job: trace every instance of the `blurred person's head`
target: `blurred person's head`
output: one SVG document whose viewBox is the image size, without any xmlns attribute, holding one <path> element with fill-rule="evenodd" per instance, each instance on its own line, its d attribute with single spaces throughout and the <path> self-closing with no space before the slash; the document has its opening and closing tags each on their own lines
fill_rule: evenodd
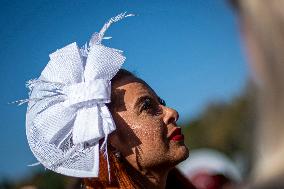
<svg viewBox="0 0 284 189">
<path fill-rule="evenodd" d="M 229 178 L 226 176 L 222 174 L 213 174 L 206 171 L 199 171 L 194 174 L 190 180 L 192 180 L 191 181 L 197 189 L 226 189 L 233 185 L 233 181 Z"/>
<path fill-rule="evenodd" d="M 238 168 L 233 161 L 222 153 L 212 149 L 198 149 L 191 151 L 191 156 L 185 161 L 181 163 L 178 167 L 181 171 L 192 183 L 196 188 L 201 189 L 221 189 L 228 188 L 233 185 L 240 183 L 242 179 L 240 172 Z"/>
<path fill-rule="evenodd" d="M 248 54 L 249 62 L 257 92 L 258 115 L 257 126 L 255 130 L 256 135 L 255 146 L 255 162 L 253 174 L 256 182 L 265 182 L 271 178 L 284 174 L 284 103 L 283 99 L 284 95 L 284 24 L 284 1 L 280 0 L 231 0 L 237 12 L 239 19 L 242 33 Z"/>
</svg>

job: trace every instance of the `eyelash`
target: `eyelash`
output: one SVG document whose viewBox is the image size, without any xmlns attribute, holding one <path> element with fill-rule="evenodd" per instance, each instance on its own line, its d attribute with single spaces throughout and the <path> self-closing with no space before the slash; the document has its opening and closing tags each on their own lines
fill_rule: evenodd
<svg viewBox="0 0 284 189">
<path fill-rule="evenodd" d="M 164 106 L 166 106 L 166 104 L 165 100 L 164 100 L 160 98 L 158 98 L 160 104 Z"/>
<path fill-rule="evenodd" d="M 153 103 L 151 99 L 150 98 L 146 98 L 143 103 L 142 106 L 141 110 L 142 108 L 142 112 L 144 110 L 148 110 L 152 108 L 153 108 Z"/>
<path fill-rule="evenodd" d="M 156 106 L 155 101 L 154 103 L 153 99 L 149 98 L 146 98 L 143 103 L 142 105 L 141 112 L 145 110 L 147 111 L 152 110 L 155 112 L 158 112 L 159 110 L 158 106 Z M 160 105 L 166 106 L 166 102 L 163 99 L 159 98 L 158 99 Z"/>
</svg>

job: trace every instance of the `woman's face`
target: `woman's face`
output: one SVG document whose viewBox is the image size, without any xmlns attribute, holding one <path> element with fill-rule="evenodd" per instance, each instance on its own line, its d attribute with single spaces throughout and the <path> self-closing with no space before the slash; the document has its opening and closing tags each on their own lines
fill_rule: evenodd
<svg viewBox="0 0 284 189">
<path fill-rule="evenodd" d="M 112 104 L 110 109 L 117 127 L 116 131 L 111 135 L 110 140 L 112 146 L 121 153 L 124 158 L 134 167 L 138 169 L 142 169 L 166 167 L 172 167 L 188 157 L 188 150 L 184 143 L 182 134 L 176 124 L 178 117 L 178 113 L 174 110 L 165 106 L 164 101 L 160 99 L 154 91 L 143 81 L 133 76 L 127 76 L 113 83 L 112 96 Z"/>
</svg>

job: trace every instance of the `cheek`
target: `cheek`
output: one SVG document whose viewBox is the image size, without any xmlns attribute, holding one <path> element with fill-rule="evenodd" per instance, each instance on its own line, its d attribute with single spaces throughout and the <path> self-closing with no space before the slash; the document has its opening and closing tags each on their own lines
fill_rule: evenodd
<svg viewBox="0 0 284 189">
<path fill-rule="evenodd" d="M 140 149 L 145 152 L 145 151 L 149 152 L 149 149 L 162 150 L 163 150 L 168 146 L 167 133 L 166 127 L 164 125 L 159 119 L 155 119 L 147 120 L 143 119 L 143 121 L 139 120 L 141 121 L 134 123 L 131 127 L 131 128 L 137 137 L 141 142 L 139 146 Z"/>
<path fill-rule="evenodd" d="M 147 158 L 143 156 L 151 156 L 155 157 L 157 153 L 166 152 L 168 148 L 169 142 L 167 138 L 167 128 L 164 124 L 162 119 L 157 116 L 151 116 L 147 115 L 143 116 L 139 116 L 132 114 L 132 115 L 121 113 L 118 116 L 124 119 L 117 119 L 114 121 L 120 121 L 116 123 L 118 123 L 119 131 L 119 138 L 120 148 L 124 153 L 125 157 L 131 154 L 136 154 L 135 149 L 140 151 L 143 155 L 142 159 Z"/>
<path fill-rule="evenodd" d="M 164 133 L 161 127 L 154 127 L 151 125 L 144 125 L 141 127 L 136 127 L 136 129 L 133 129 L 134 132 L 140 140 L 144 143 L 150 141 L 155 141 L 157 140 L 165 138 L 163 137 L 163 133 Z"/>
<path fill-rule="evenodd" d="M 137 137 L 141 139 L 141 141 L 157 139 L 165 138 L 163 137 L 166 136 L 166 128 L 161 120 L 157 117 L 154 117 L 146 116 L 144 117 L 140 117 L 139 119 L 135 119 L 130 126 L 132 130 L 136 133 Z"/>
</svg>

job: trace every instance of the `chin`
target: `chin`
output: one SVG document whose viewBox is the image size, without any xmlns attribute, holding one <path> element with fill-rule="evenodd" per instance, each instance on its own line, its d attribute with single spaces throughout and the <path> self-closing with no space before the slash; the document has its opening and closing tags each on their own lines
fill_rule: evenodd
<svg viewBox="0 0 284 189">
<path fill-rule="evenodd" d="M 181 162 L 187 159 L 189 155 L 189 150 L 186 145 L 181 145 L 183 146 L 178 146 L 180 147 L 176 148 L 171 152 L 172 156 L 172 163 L 171 161 L 172 166 L 175 166 Z"/>
<path fill-rule="evenodd" d="M 186 145 L 179 147 L 179 151 L 177 153 L 177 158 L 179 162 L 178 162 L 179 164 L 182 160 L 183 161 L 188 158 L 189 154 L 189 150 Z"/>
</svg>

